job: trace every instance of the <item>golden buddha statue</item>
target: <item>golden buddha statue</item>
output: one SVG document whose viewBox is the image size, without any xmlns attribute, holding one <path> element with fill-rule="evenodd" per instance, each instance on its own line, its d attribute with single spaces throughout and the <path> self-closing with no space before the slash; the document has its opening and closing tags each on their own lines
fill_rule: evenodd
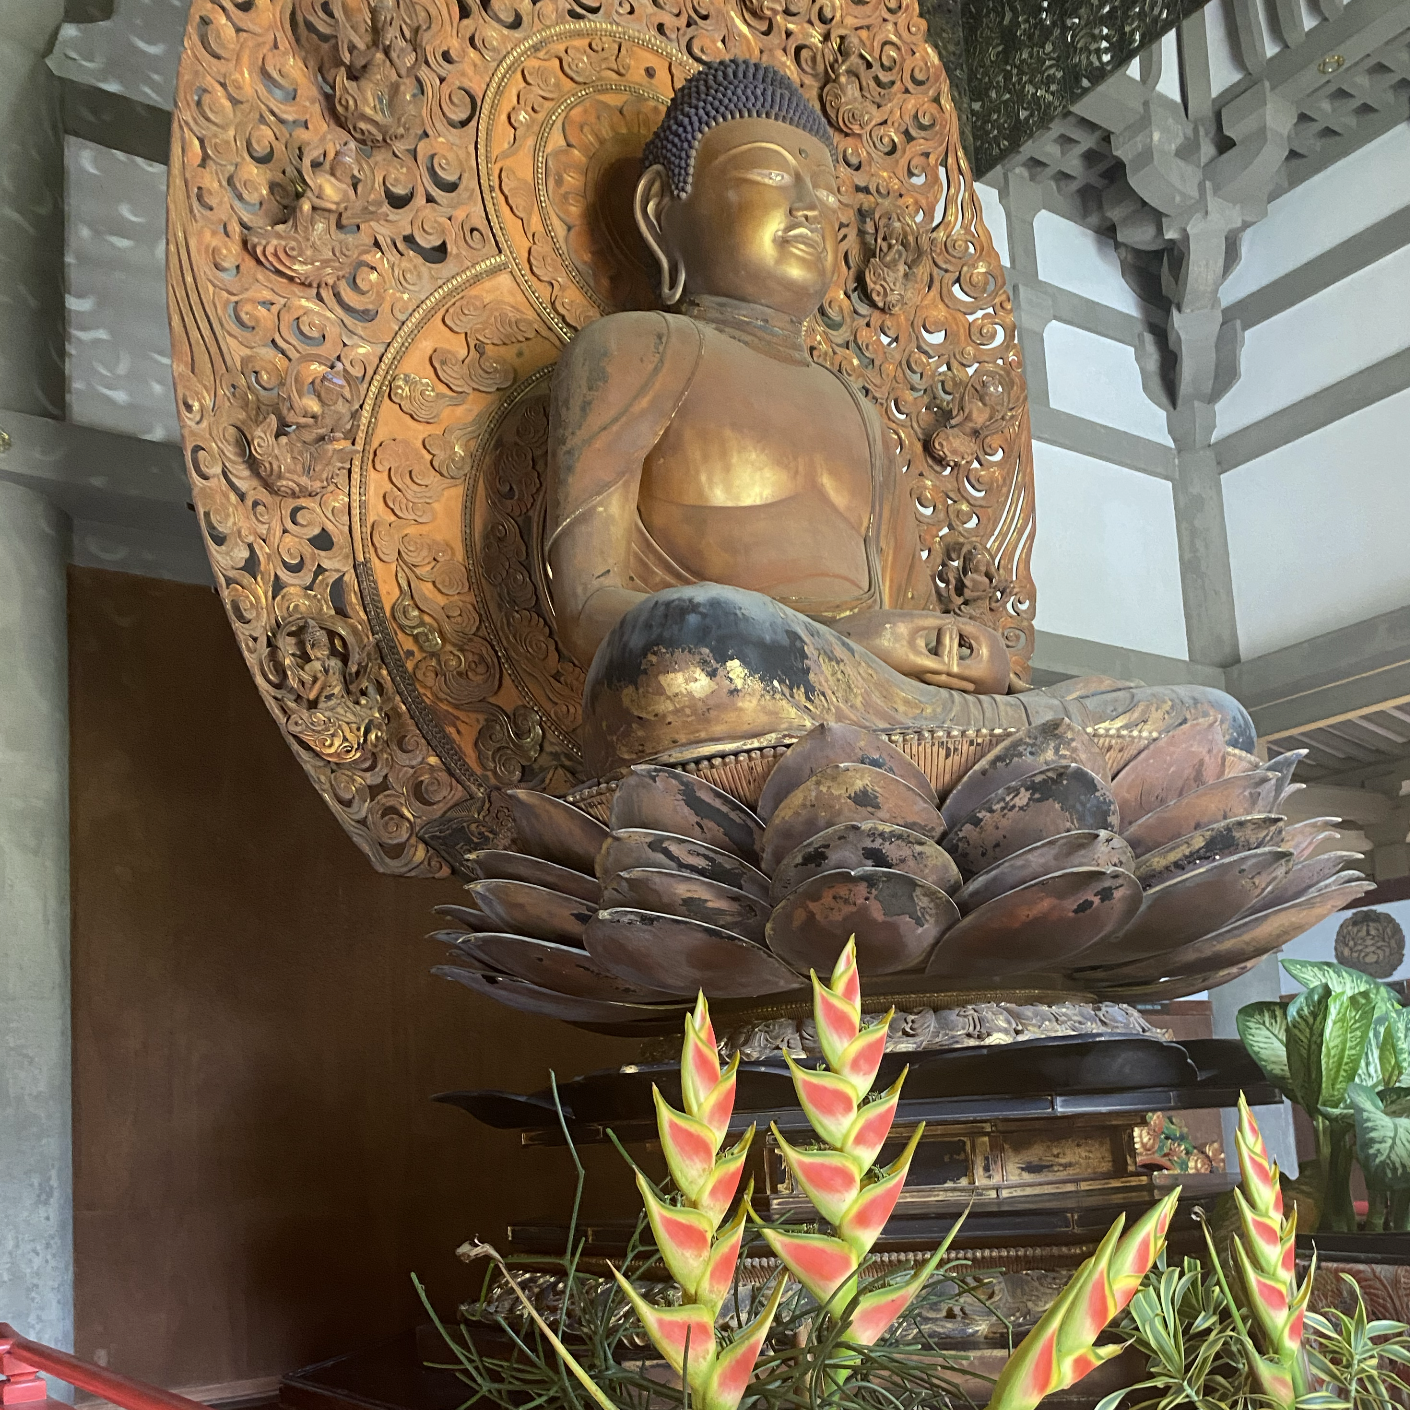
<svg viewBox="0 0 1410 1410">
<path fill-rule="evenodd" d="M 1128 724 L 1163 732 L 1195 717 L 1218 715 L 1230 746 L 1251 750 L 1255 736 L 1248 716 L 1232 697 L 1199 687 L 1154 689 L 1094 678 L 1051 693 L 1021 686 L 1000 635 L 980 622 L 938 611 L 932 575 L 917 551 L 893 446 L 873 405 L 850 382 L 810 359 L 803 332 L 835 276 L 839 221 L 835 153 L 826 121 L 785 74 L 760 62 L 732 59 L 705 65 L 679 88 L 645 153 L 635 200 L 637 226 L 660 269 L 662 311 L 630 311 L 599 318 L 577 334 L 557 362 L 551 404 L 547 559 L 560 643 L 589 671 L 584 697 L 584 763 L 595 776 L 713 742 L 739 747 L 797 736 L 821 721 L 878 730 L 940 726 L 1004 731 L 1064 714 L 1083 726 Z"/>
</svg>

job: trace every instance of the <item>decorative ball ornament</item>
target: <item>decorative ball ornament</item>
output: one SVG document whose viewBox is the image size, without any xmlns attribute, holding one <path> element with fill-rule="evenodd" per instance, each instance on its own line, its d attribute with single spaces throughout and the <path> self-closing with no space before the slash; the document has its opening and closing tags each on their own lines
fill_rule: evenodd
<svg viewBox="0 0 1410 1410">
<path fill-rule="evenodd" d="M 1385 912 L 1372 909 L 1359 909 L 1351 913 L 1339 926 L 1335 939 L 1335 958 L 1338 963 L 1380 980 L 1388 979 L 1398 970 L 1405 958 L 1405 938 L 1403 929 L 1393 916 Z"/>
</svg>

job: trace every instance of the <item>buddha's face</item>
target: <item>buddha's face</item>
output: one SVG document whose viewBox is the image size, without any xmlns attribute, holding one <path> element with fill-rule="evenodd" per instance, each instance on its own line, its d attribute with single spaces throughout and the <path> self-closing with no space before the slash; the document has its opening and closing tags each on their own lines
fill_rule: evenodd
<svg viewBox="0 0 1410 1410">
<path fill-rule="evenodd" d="M 816 311 L 831 282 L 837 254 L 839 202 L 832 159 L 826 147 L 814 137 L 779 121 L 752 118 L 731 120 L 707 130 L 698 147 L 691 193 L 683 201 L 671 195 L 664 168 L 653 168 L 642 177 L 637 199 L 638 221 L 671 286 L 683 275 L 685 294 L 714 295 L 762 304 L 802 319 Z"/>
</svg>

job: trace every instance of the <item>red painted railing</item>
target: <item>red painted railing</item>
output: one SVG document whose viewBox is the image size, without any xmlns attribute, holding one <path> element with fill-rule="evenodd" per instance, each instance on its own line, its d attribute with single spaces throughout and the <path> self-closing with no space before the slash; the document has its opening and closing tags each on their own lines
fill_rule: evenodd
<svg viewBox="0 0 1410 1410">
<path fill-rule="evenodd" d="M 66 1383 L 100 1397 L 125 1410 L 209 1410 L 205 1406 L 177 1394 L 133 1380 L 21 1336 L 8 1324 L 0 1323 L 0 1397 L 0 1408 L 43 1406 L 47 1399 L 47 1388 L 39 1373 L 54 1377 Z"/>
</svg>

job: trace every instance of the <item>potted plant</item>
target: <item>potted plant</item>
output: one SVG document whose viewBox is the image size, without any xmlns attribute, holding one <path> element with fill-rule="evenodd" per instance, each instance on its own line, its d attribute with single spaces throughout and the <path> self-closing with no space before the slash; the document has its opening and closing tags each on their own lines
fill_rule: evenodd
<svg viewBox="0 0 1410 1410">
<path fill-rule="evenodd" d="M 1288 1003 L 1268 1001 L 1246 1005 L 1237 1016 L 1240 1037 L 1271 1082 L 1307 1113 L 1316 1136 L 1316 1153 L 1290 1186 L 1301 1210 L 1305 1232 L 1357 1233 L 1359 1225 L 1351 1190 L 1353 1168 L 1359 1163 L 1369 1195 L 1365 1232 L 1410 1231 L 1410 1014 L 1392 989 L 1358 971 L 1330 962 L 1285 960 L 1282 968 L 1305 989 Z"/>
</svg>

